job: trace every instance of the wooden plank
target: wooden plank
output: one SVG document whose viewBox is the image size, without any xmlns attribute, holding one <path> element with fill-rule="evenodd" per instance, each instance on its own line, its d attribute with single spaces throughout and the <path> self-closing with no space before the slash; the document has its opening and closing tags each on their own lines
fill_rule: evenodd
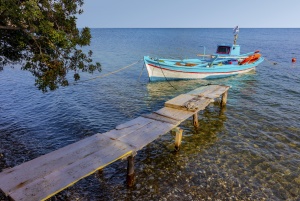
<svg viewBox="0 0 300 201">
<path fill-rule="evenodd" d="M 133 132 L 138 129 L 142 128 L 148 124 L 154 121 L 155 120 L 147 118 L 141 117 L 139 117 L 130 121 L 120 125 L 116 127 L 116 129 L 109 131 L 105 133 L 102 134 L 109 137 L 112 139 L 117 139 L 123 136 L 125 136 Z"/>
<path fill-rule="evenodd" d="M 186 94 L 182 94 L 166 102 L 165 103 L 165 107 L 169 107 L 177 109 L 184 109 L 184 104 L 194 98 L 195 98 L 195 96 Z"/>
<path fill-rule="evenodd" d="M 200 96 L 207 97 L 208 97 L 220 88 L 220 86 L 218 85 L 213 85 L 211 89 L 210 87 L 210 90 L 204 91 L 204 92 L 200 94 Z"/>
<path fill-rule="evenodd" d="M 186 94 L 197 96 L 201 96 L 214 99 L 220 96 L 230 88 L 229 86 L 221 85 L 208 85 L 210 86 L 201 87 L 194 90 Z"/>
<path fill-rule="evenodd" d="M 154 112 L 163 116 L 164 116 L 174 119 L 176 119 L 180 121 L 180 123 L 188 118 L 194 114 L 195 113 L 190 111 L 184 110 L 176 109 L 168 107 L 163 107 L 165 108 L 162 108 Z"/>
<path fill-rule="evenodd" d="M 212 101 L 208 100 L 205 100 L 205 98 L 213 99 L 218 97 L 230 88 L 228 86 L 214 85 L 210 85 L 208 86 L 200 87 L 186 94 L 182 94 L 170 100 L 165 103 L 165 106 L 177 109 L 187 110 L 194 111 L 198 111 L 205 108 L 208 105 L 206 104 Z"/>
<path fill-rule="evenodd" d="M 181 99 L 178 100 L 175 98 L 165 103 L 165 106 L 168 107 L 182 110 L 197 111 L 201 109 L 203 109 L 213 100 L 204 97 L 188 95 L 186 94 L 189 98 Z"/>
<path fill-rule="evenodd" d="M 180 124 L 180 120 L 178 120 L 166 117 L 156 113 L 152 113 L 148 114 L 145 114 L 141 116 L 147 118 L 152 119 L 158 121 L 159 121 L 172 124 L 176 125 Z"/>
<path fill-rule="evenodd" d="M 116 130 L 122 130 L 128 128 L 143 127 L 145 125 L 152 121 L 150 121 L 147 119 L 139 117 L 136 118 L 122 124 L 118 125 L 116 128 Z"/>
<path fill-rule="evenodd" d="M 187 93 L 187 94 L 197 96 L 205 96 L 218 88 L 221 85 L 210 85 L 206 86 L 200 87 Z"/>
<path fill-rule="evenodd" d="M 172 124 L 162 122 L 160 121 L 154 121 L 152 122 L 141 129 L 136 130 L 136 131 L 129 134 L 118 139 L 119 140 L 125 143 L 135 147 L 136 147 L 138 151 L 148 144 L 156 139 L 160 136 L 168 132 L 173 128 L 177 126 Z"/>
<path fill-rule="evenodd" d="M 85 155 L 98 149 L 99 147 L 99 139 L 101 142 L 101 134 L 97 134 L 62 148 L 55 151 L 32 160 L 24 163 L 20 165 L 13 168 L 7 169 L 0 173 L 0 187 L 4 192 L 8 192 L 12 190 L 17 186 L 16 183 L 19 184 L 29 183 L 39 177 L 41 177 L 50 172 L 63 166 L 67 163 L 70 163 L 76 158 L 84 157 Z M 49 165 L 49 161 L 53 162 Z"/>
<path fill-rule="evenodd" d="M 221 95 L 227 91 L 228 91 L 229 87 L 227 86 L 218 86 L 220 87 L 216 89 L 209 94 L 208 94 L 204 97 L 212 98 L 212 99 L 220 97 Z"/>
<path fill-rule="evenodd" d="M 117 140 L 112 140 L 105 136 L 101 136 L 99 140 L 99 147 L 98 151 L 92 152 L 88 154 L 83 158 L 79 160 L 73 158 L 74 161 L 70 164 L 66 163 L 65 165 L 51 171 L 47 172 L 47 174 L 32 181 L 28 183 L 20 183 L 8 193 L 14 200 L 21 200 L 25 201 L 34 200 L 43 200 L 48 198 L 77 182 L 79 180 L 108 165 L 117 160 L 125 157 L 131 154 L 133 150 L 132 147 Z M 55 165 L 50 160 L 48 166 Z M 28 170 L 24 170 L 22 174 L 27 174 Z M 68 158 L 62 158 L 60 161 L 61 162 Z M 44 158 L 43 156 L 38 158 Z"/>
<path fill-rule="evenodd" d="M 205 109 L 207 105 L 209 105 L 212 101 L 212 99 L 205 98 L 201 97 L 197 97 L 193 98 L 193 99 L 189 101 L 184 104 L 185 109 L 191 111 L 195 111 L 193 112 Z"/>
<path fill-rule="evenodd" d="M 162 112 L 164 109 L 170 109 L 167 111 L 172 112 L 170 111 L 174 112 L 175 111 L 179 113 L 182 111 L 180 110 L 175 109 L 166 107 L 164 108 L 163 108 L 154 112 L 152 112 L 161 116 L 165 116 L 164 117 L 172 119 L 177 121 L 181 121 L 183 118 L 179 116 L 175 117 L 177 116 L 172 115 L 172 113 L 169 113 L 169 114 L 165 112 L 166 113 Z"/>
</svg>

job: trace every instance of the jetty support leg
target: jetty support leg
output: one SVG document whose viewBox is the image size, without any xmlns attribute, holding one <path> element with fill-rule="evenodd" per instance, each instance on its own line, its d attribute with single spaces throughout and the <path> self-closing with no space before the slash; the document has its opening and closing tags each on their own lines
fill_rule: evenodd
<svg viewBox="0 0 300 201">
<path fill-rule="evenodd" d="M 223 93 L 221 101 L 221 107 L 224 107 L 226 105 L 227 101 L 228 91 L 227 91 Z"/>
<path fill-rule="evenodd" d="M 181 143 L 182 137 L 183 129 L 181 129 L 177 127 L 177 128 L 172 129 L 172 131 L 170 131 L 174 134 L 172 135 L 175 135 L 175 150 L 178 151 L 179 151 Z"/>
<path fill-rule="evenodd" d="M 132 187 L 134 184 L 134 175 L 135 177 L 134 170 L 134 156 L 132 155 L 128 157 L 127 160 L 128 161 L 127 168 L 127 183 L 128 187 Z"/>
<path fill-rule="evenodd" d="M 198 128 L 199 126 L 198 117 L 198 113 L 195 113 L 193 116 L 193 124 L 195 128 Z"/>
<path fill-rule="evenodd" d="M 96 172 L 100 175 L 103 174 L 103 167 L 102 169 L 100 169 Z"/>
</svg>

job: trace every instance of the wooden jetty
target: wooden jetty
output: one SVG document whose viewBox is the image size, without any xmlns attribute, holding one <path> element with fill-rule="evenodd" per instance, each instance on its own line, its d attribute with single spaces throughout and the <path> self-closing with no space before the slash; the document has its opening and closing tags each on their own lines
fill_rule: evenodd
<svg viewBox="0 0 300 201">
<path fill-rule="evenodd" d="M 134 180 L 134 157 L 136 152 L 162 135 L 172 130 L 176 134 L 175 143 L 175 149 L 179 149 L 182 136 L 182 129 L 177 127 L 180 123 L 193 115 L 194 126 L 198 126 L 198 118 L 197 114 L 200 110 L 204 110 L 214 99 L 222 96 L 221 102 L 221 106 L 225 106 L 227 98 L 228 86 L 218 85 L 210 85 L 198 88 L 186 94 L 180 95 L 166 102 L 164 107 L 152 113 L 143 115 L 142 116 L 120 125 L 114 129 L 105 133 L 97 134 L 32 160 L 11 168 L 3 170 L 0 174 L 0 188 L 11 200 L 30 201 L 47 199 L 66 188 L 72 185 L 81 179 L 91 174 L 120 159 L 127 158 L 128 162 L 127 173 L 127 184 L 132 187 Z"/>
</svg>

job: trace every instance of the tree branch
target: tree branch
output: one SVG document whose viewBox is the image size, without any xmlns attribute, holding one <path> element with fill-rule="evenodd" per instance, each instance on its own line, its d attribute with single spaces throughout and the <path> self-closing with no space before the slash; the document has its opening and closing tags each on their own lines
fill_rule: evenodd
<svg viewBox="0 0 300 201">
<path fill-rule="evenodd" d="M 0 29 L 13 30 L 19 30 L 22 28 L 10 26 L 1 26 L 0 24 Z"/>
</svg>

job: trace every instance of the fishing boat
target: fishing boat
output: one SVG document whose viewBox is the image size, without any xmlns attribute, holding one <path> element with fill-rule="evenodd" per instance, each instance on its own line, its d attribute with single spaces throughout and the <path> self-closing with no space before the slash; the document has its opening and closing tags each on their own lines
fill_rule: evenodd
<svg viewBox="0 0 300 201">
<path fill-rule="evenodd" d="M 210 79 L 221 78 L 235 75 L 248 72 L 255 69 L 255 67 L 262 63 L 264 59 L 258 51 L 251 52 L 243 54 L 240 54 L 240 45 L 236 44 L 238 30 L 238 26 L 234 30 L 234 44 L 221 44 L 217 46 L 216 54 L 207 55 L 205 53 L 196 55 L 203 58 L 199 59 L 197 58 L 191 59 L 185 59 L 181 60 L 162 58 L 155 58 L 148 56 L 144 56 L 144 60 L 148 73 L 150 81 L 156 81 L 190 79 Z"/>
</svg>

